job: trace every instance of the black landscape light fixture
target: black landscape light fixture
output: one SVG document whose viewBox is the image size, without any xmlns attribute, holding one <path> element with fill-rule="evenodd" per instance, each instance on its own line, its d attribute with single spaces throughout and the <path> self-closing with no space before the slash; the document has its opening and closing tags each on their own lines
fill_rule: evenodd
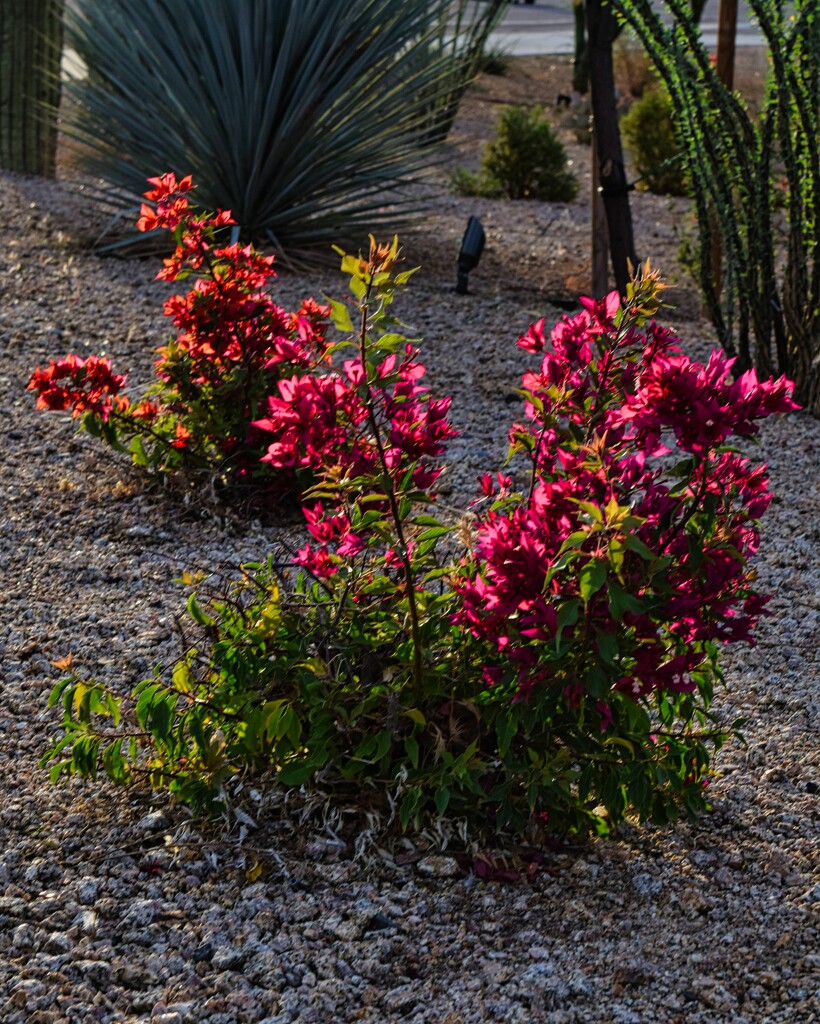
<svg viewBox="0 0 820 1024">
<path fill-rule="evenodd" d="M 482 254 L 486 238 L 484 230 L 478 218 L 472 215 L 468 222 L 462 241 L 458 259 L 458 271 L 456 292 L 461 295 L 467 294 L 468 288 L 468 276 L 470 271 L 476 267 Z"/>
</svg>

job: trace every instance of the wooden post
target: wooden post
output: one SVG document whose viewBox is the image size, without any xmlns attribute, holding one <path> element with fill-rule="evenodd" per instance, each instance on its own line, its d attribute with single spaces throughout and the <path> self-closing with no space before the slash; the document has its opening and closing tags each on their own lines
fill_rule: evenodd
<svg viewBox="0 0 820 1024">
<path fill-rule="evenodd" d="M 727 89 L 732 90 L 733 84 L 738 6 L 738 0 L 720 0 L 718 27 L 716 61 L 716 72 L 721 81 L 726 85 Z"/>
<path fill-rule="evenodd" d="M 591 295 L 595 298 L 602 298 L 609 292 L 609 265 L 608 254 L 609 242 L 606 217 L 602 195 L 599 188 L 600 183 L 597 146 L 595 133 L 593 129 L 591 151 L 591 177 L 592 181 L 590 201 L 591 217 Z"/>
<path fill-rule="evenodd" d="M 597 149 L 599 173 L 609 237 L 609 246 L 616 286 L 620 294 L 624 295 L 631 276 L 630 263 L 633 270 L 638 266 L 635 248 L 623 154 L 617 115 L 612 46 L 618 31 L 618 24 L 614 13 L 604 0 L 587 0 L 586 9 L 591 101 L 593 118 L 593 128 Z"/>
</svg>

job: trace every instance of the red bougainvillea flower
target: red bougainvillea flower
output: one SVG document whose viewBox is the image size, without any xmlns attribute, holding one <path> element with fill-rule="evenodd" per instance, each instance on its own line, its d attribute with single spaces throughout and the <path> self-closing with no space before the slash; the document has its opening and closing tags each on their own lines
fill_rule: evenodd
<svg viewBox="0 0 820 1024">
<path fill-rule="evenodd" d="M 36 391 L 38 395 L 36 406 L 40 409 L 60 410 L 71 409 L 75 418 L 88 411 L 99 414 L 103 420 L 107 419 L 112 406 L 112 401 L 126 384 L 126 377 L 113 373 L 110 361 L 92 355 L 84 360 L 73 354 L 58 360 L 52 360 L 46 369 L 37 368 L 28 382 L 27 389 Z"/>
<path fill-rule="evenodd" d="M 159 228 L 175 229 L 188 209 L 187 193 L 194 187 L 191 175 L 185 176 L 178 181 L 173 173 L 167 173 L 160 176 L 147 179 L 155 187 L 144 193 L 145 198 L 157 204 L 156 209 L 143 203 L 140 210 L 141 215 L 137 223 L 138 231 L 150 231 Z"/>
</svg>

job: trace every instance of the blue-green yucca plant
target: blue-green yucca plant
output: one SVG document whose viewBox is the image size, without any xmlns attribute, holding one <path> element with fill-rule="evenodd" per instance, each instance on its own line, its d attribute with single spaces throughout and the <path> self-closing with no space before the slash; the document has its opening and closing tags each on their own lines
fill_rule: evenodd
<svg viewBox="0 0 820 1024">
<path fill-rule="evenodd" d="M 390 212 L 394 225 L 396 208 L 412 205 L 411 191 L 397 188 L 436 159 L 436 150 L 419 143 L 430 135 L 430 119 L 440 117 L 440 103 L 453 94 L 454 74 L 464 89 L 474 68 L 462 53 L 476 38 L 468 34 L 458 46 L 442 32 L 442 20 L 454 9 L 448 0 L 183 0 L 79 0 L 66 22 L 67 41 L 90 70 L 86 77 L 69 83 L 65 131 L 76 141 L 79 166 L 106 183 L 108 197 L 128 206 L 142 193 L 146 176 L 168 170 L 196 176 L 203 207 L 231 209 L 243 237 L 265 242 L 291 257 L 340 241 L 357 243 Z M 499 5 L 494 1 L 470 14 L 471 23 L 494 23 Z"/>
</svg>

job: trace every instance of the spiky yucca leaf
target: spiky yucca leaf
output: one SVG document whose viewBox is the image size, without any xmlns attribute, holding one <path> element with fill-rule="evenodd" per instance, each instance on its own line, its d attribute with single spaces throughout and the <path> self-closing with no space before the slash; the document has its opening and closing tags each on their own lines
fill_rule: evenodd
<svg viewBox="0 0 820 1024">
<path fill-rule="evenodd" d="M 292 255 L 331 242 L 356 243 L 397 207 L 406 207 L 412 193 L 402 187 L 413 174 L 436 160 L 436 151 L 419 145 L 433 98 L 452 88 L 453 50 L 433 45 L 449 0 L 185 0 L 106 0 L 79 0 L 67 20 L 67 41 L 89 69 L 88 77 L 70 82 L 65 130 L 77 143 L 81 167 L 107 183 L 109 196 L 130 203 L 143 191 L 146 176 L 168 170 L 196 176 L 199 203 L 232 210 L 244 237 L 271 242 L 279 251 Z"/>
</svg>

